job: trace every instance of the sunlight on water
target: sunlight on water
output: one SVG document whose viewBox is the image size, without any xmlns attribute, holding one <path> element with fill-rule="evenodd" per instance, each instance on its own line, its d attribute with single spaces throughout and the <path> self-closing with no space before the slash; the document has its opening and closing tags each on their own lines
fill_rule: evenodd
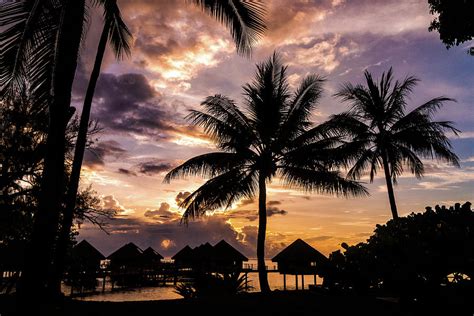
<svg viewBox="0 0 474 316">
<path fill-rule="evenodd" d="M 111 292 L 108 285 L 105 293 L 96 294 L 78 298 L 78 300 L 95 301 L 140 301 L 157 300 L 180 299 L 182 297 L 176 293 L 174 286 L 157 287 L 145 287 L 128 290 L 118 290 Z M 283 275 L 273 272 L 268 274 L 269 283 L 272 290 L 283 290 Z M 253 287 L 248 291 L 259 291 L 258 273 L 248 273 L 249 286 Z M 295 276 L 287 275 L 286 280 L 287 290 L 295 290 Z M 307 275 L 304 279 L 305 290 L 310 285 L 314 284 L 314 276 Z M 267 263 L 268 269 L 272 270 L 276 268 L 275 263 L 268 261 Z M 301 275 L 298 278 L 298 288 L 301 289 Z M 256 260 L 251 260 L 247 263 L 256 266 Z M 316 282 L 320 285 L 322 283 L 322 279 L 318 277 Z M 66 293 L 70 293 L 66 287 L 62 289 Z"/>
</svg>

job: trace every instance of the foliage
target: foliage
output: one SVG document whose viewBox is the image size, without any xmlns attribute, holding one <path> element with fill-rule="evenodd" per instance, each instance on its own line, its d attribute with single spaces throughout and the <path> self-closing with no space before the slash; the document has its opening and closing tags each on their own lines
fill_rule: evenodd
<svg viewBox="0 0 474 316">
<path fill-rule="evenodd" d="M 1 209 L 0 216 L 0 241 L 5 243 L 11 240 L 29 240 L 32 230 L 33 220 L 38 205 L 40 182 L 44 160 L 48 117 L 46 109 L 38 110 L 30 100 L 29 96 L 24 95 L 11 101 L 5 100 L 5 104 L 0 107 L 0 115 L 3 119 L 0 126 L 0 158 L 1 162 L 0 173 L 0 189 L 2 193 L 0 200 Z M 100 209 L 98 194 L 89 187 L 81 191 L 77 198 L 77 205 L 75 209 L 75 216 L 77 224 L 88 220 L 102 228 L 107 219 L 114 215 L 111 211 Z M 77 119 L 73 119 L 68 126 L 66 138 L 68 151 L 67 160 L 69 171 L 72 157 L 71 152 L 74 146 L 73 142 L 77 133 Z M 101 131 L 96 124 L 92 122 L 90 129 L 88 145 L 92 144 L 91 136 Z"/>
<path fill-rule="evenodd" d="M 212 298 L 226 296 L 230 296 L 244 293 L 247 291 L 245 275 L 233 274 L 217 274 L 201 273 L 195 276 L 191 282 L 181 283 L 176 286 L 176 293 L 188 299 L 197 298 Z"/>
<path fill-rule="evenodd" d="M 383 73 L 379 82 L 375 81 L 370 72 L 365 71 L 365 85 L 360 84 L 355 86 L 349 83 L 345 84 L 336 95 L 343 101 L 350 104 L 350 111 L 334 115 L 330 119 L 328 123 L 341 134 L 345 134 L 358 149 L 354 162 L 348 173 L 348 179 L 359 179 L 368 171 L 372 182 L 378 170 L 384 169 L 392 211 L 394 219 L 398 216 L 393 193 L 392 183 L 396 184 L 399 176 L 407 169 L 418 178 L 422 177 L 424 173 L 424 166 L 421 158 L 431 159 L 435 158 L 459 166 L 459 159 L 453 151 L 451 144 L 445 133 L 451 132 L 457 135 L 458 131 L 450 121 L 434 121 L 433 116 L 446 102 L 455 100 L 445 97 L 438 97 L 430 100 L 407 113 L 407 99 L 412 92 L 419 80 L 410 76 L 401 81 L 394 81 L 392 67 L 388 72 Z"/>
<path fill-rule="evenodd" d="M 436 206 L 434 210 L 429 206 L 424 213 L 414 213 L 396 220 L 390 220 L 384 225 L 377 225 L 373 235 L 365 242 L 350 247 L 345 245 L 345 252 L 337 251 L 332 253 L 329 258 L 331 264 L 325 275 L 325 285 L 330 287 L 352 289 L 367 291 L 371 289 L 377 289 L 397 295 L 413 296 L 427 295 L 438 292 L 445 288 L 455 287 L 455 281 L 461 281 L 456 276 L 467 276 L 471 281 L 474 276 L 474 213 L 471 209 L 471 203 L 467 202 L 462 206 L 458 203 L 453 207 L 448 208 Z M 467 284 L 472 290 L 474 286 L 471 282 L 464 280 Z"/>
<path fill-rule="evenodd" d="M 274 54 L 269 60 L 257 66 L 257 72 L 253 83 L 244 86 L 245 101 L 243 107 L 237 106 L 233 100 L 221 95 L 209 96 L 202 104 L 204 111 L 192 110 L 187 118 L 194 125 L 201 127 L 221 151 L 205 154 L 192 158 L 168 173 L 164 181 L 194 175 L 211 178 L 182 202 L 180 206 L 186 208 L 184 215 L 185 220 L 219 208 L 227 208 L 243 197 L 250 198 L 258 192 L 258 179 L 260 175 L 268 181 L 277 175 L 286 186 L 306 191 L 342 195 L 366 195 L 365 188 L 357 182 L 345 179 L 341 174 L 337 167 L 345 165 L 355 151 L 351 146 L 342 142 L 342 138 L 331 132 L 329 124 L 314 125 L 310 120 L 320 98 L 324 79 L 317 75 L 312 74 L 303 79 L 296 91 L 291 92 L 287 80 L 286 67 L 282 65 L 278 55 Z"/>
<path fill-rule="evenodd" d="M 441 41 L 449 48 L 456 45 L 472 40 L 474 36 L 474 1 L 452 0 L 428 0 L 431 14 L 435 14 L 439 15 L 430 24 L 429 31 L 439 31 Z M 470 54 L 474 56 L 474 49 L 470 48 Z"/>
</svg>

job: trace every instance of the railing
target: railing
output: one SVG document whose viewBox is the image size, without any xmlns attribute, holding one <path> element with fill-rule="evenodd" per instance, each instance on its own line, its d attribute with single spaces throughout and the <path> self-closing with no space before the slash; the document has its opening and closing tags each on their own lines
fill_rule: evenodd
<svg viewBox="0 0 474 316">
<path fill-rule="evenodd" d="M 258 266 L 259 265 L 255 264 L 244 263 L 243 266 L 243 270 L 250 270 L 254 271 L 258 270 Z M 268 271 L 278 271 L 278 269 L 277 265 L 270 266 L 270 267 L 266 265 L 265 268 Z"/>
</svg>

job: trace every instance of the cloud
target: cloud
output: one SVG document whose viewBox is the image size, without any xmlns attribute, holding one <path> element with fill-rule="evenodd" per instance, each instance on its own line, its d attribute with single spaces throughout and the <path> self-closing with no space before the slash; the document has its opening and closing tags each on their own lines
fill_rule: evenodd
<svg viewBox="0 0 474 316">
<path fill-rule="evenodd" d="M 153 161 L 149 161 L 138 164 L 139 172 L 146 175 L 151 176 L 159 174 L 170 171 L 174 166 L 174 165 L 168 162 L 165 162 L 157 160 L 151 160 Z"/>
<path fill-rule="evenodd" d="M 133 171 L 128 169 L 122 168 L 117 169 L 118 173 L 129 176 L 137 176 L 137 174 Z"/>
<path fill-rule="evenodd" d="M 112 195 L 101 196 L 101 207 L 104 209 L 108 210 L 112 210 L 116 212 L 118 216 L 125 216 L 133 212 L 132 210 L 127 209 L 119 203 L 119 201 Z"/>
<path fill-rule="evenodd" d="M 179 192 L 175 198 L 176 204 L 179 206 L 185 199 L 191 195 L 191 193 L 187 191 L 183 192 Z"/>
<path fill-rule="evenodd" d="M 233 210 L 225 211 L 219 215 L 229 219 L 244 219 L 252 222 L 258 219 L 258 210 L 242 209 Z M 275 215 L 287 215 L 288 212 L 276 206 L 281 204 L 281 201 L 272 200 L 274 201 L 268 201 L 266 209 L 267 217 L 271 217 Z M 252 199 L 244 199 L 243 205 L 248 205 L 254 202 Z M 239 203 L 239 207 L 241 207 L 243 203 Z"/>
<path fill-rule="evenodd" d="M 108 157 L 115 158 L 115 159 L 123 157 L 127 155 L 127 151 L 115 140 L 110 140 L 101 142 L 94 146 L 86 150 L 84 154 L 84 165 L 90 168 L 94 169 L 101 168 L 105 163 L 105 159 Z"/>
<path fill-rule="evenodd" d="M 159 209 L 155 210 L 147 210 L 144 214 L 145 217 L 157 220 L 161 223 L 168 222 L 176 222 L 180 220 L 182 216 L 178 213 L 170 210 L 170 206 L 167 202 L 162 202 L 160 205 Z"/>
</svg>

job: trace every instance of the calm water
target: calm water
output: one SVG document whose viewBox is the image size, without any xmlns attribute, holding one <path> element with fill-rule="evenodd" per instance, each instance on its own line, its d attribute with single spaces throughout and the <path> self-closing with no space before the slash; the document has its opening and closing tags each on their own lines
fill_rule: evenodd
<svg viewBox="0 0 474 316">
<path fill-rule="evenodd" d="M 175 288 L 172 286 L 167 286 L 163 287 L 145 287 L 131 290 L 108 292 L 92 295 L 76 299 L 90 301 L 140 301 L 157 300 L 178 299 L 183 298 L 174 292 Z M 272 272 L 268 274 L 269 283 L 272 290 L 278 289 L 283 290 L 283 275 Z M 250 291 L 259 291 L 258 273 L 249 273 L 249 285 L 253 287 Z M 287 276 L 287 280 L 286 282 L 288 290 L 295 289 L 295 276 Z M 314 283 L 314 276 L 305 276 L 304 280 L 305 288 Z M 270 270 L 276 268 L 275 264 L 268 260 L 267 265 Z M 301 275 L 298 278 L 298 286 L 301 290 Z M 256 266 L 256 260 L 250 260 L 248 263 Z M 322 281 L 318 276 L 317 283 L 321 285 Z M 68 294 L 69 292 L 65 287 L 64 292 Z"/>
</svg>

